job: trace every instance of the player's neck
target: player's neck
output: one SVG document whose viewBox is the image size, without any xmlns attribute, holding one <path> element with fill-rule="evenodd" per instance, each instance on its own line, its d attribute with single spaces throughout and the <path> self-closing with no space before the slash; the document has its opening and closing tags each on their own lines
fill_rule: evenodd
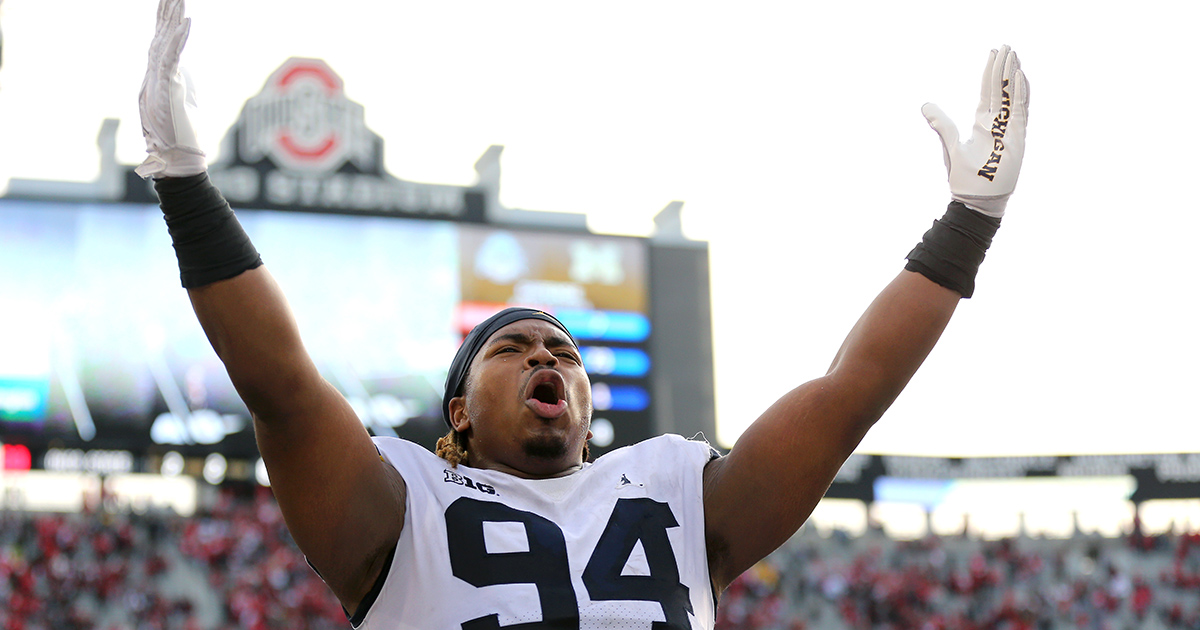
<svg viewBox="0 0 1200 630">
<path fill-rule="evenodd" d="M 564 477 L 579 471 L 583 468 L 582 462 L 569 465 L 565 467 L 555 466 L 543 466 L 533 465 L 517 467 L 497 462 L 483 462 L 479 465 L 472 464 L 473 467 L 501 472 L 525 479 L 544 479 Z"/>
</svg>

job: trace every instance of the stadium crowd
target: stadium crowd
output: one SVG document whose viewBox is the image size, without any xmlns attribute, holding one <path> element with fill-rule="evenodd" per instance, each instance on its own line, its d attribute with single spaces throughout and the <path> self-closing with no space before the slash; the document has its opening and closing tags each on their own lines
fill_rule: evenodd
<svg viewBox="0 0 1200 630">
<path fill-rule="evenodd" d="M 839 531 L 824 536 L 807 526 L 782 548 L 734 582 L 721 598 L 717 627 L 723 630 L 805 630 L 826 629 L 1015 630 L 1200 628 L 1200 533 L 1148 536 L 1139 533 L 1118 539 L 1079 534 L 1067 539 L 1017 538 L 989 541 L 963 536 L 894 541 L 876 529 L 855 538 Z M 0 510 L 0 630 L 82 630 L 321 629 L 350 627 L 338 604 L 292 543 L 268 490 L 245 493 L 223 492 L 210 510 L 186 518 L 167 513 L 34 514 Z"/>
<path fill-rule="evenodd" d="M 1079 533 L 1068 539 L 1020 537 L 989 541 L 966 537 L 929 536 L 913 541 L 890 540 L 877 529 L 855 539 L 839 532 L 823 538 L 807 527 L 774 554 L 743 575 L 723 594 L 717 627 L 724 630 L 897 629 L 942 630 L 1091 630 L 1200 628 L 1200 532 L 1176 535 L 1145 536 L 1135 522 L 1134 531 L 1124 538 L 1107 538 Z"/>
<path fill-rule="evenodd" d="M 201 630 L 210 628 L 316 630 L 349 627 L 340 605 L 306 562 L 291 540 L 269 491 L 262 489 L 246 497 L 225 491 L 212 508 L 187 518 L 168 513 L 32 514 L 0 511 L 0 603 L 0 630 Z"/>
</svg>

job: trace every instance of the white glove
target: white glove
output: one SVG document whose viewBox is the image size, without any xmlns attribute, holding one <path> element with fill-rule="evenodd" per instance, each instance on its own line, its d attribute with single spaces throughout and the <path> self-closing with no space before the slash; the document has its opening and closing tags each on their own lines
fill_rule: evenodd
<svg viewBox="0 0 1200 630">
<path fill-rule="evenodd" d="M 942 143 L 952 198 L 972 209 L 995 218 L 1003 217 L 1006 204 L 1016 185 L 1024 153 L 1029 99 L 1028 84 L 1021 70 L 1017 56 L 1007 45 L 999 50 L 992 50 L 983 76 L 981 97 L 970 139 L 960 144 L 958 128 L 937 105 L 926 103 L 921 109 L 930 126 L 939 134 Z"/>
<path fill-rule="evenodd" d="M 190 18 L 184 19 L 184 0 L 159 0 L 156 31 L 150 47 L 148 66 L 139 97 L 139 108 L 143 134 L 146 139 L 148 158 L 134 170 L 142 177 L 183 177 L 203 173 L 207 167 L 204 152 L 200 150 L 194 129 L 188 118 L 188 110 L 195 111 L 196 105 L 194 90 L 187 75 L 179 67 L 179 60 L 190 31 Z"/>
</svg>

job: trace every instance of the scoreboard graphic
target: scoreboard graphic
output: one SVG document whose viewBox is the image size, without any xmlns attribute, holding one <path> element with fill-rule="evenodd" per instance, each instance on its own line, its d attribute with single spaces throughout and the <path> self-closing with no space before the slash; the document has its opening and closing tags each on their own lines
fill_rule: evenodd
<svg viewBox="0 0 1200 630">
<path fill-rule="evenodd" d="M 438 408 L 448 363 L 466 331 L 499 309 L 516 304 L 544 308 L 559 317 L 578 339 L 593 383 L 597 426 L 594 453 L 649 437 L 650 370 L 645 242 L 641 239 L 513 230 L 437 221 L 245 210 L 238 215 L 290 300 L 308 349 L 324 376 L 351 401 L 367 428 L 376 435 L 398 435 L 429 445 L 444 431 Z M 256 453 L 248 414 L 190 311 L 157 206 L 0 200 L 0 232 L 15 237 L 18 246 L 0 249 L 0 295 L 11 296 L 0 323 L 0 441 L 43 447 L 51 443 L 70 447 L 143 449 L 155 446 L 219 450 L 228 456 L 251 457 Z"/>
</svg>

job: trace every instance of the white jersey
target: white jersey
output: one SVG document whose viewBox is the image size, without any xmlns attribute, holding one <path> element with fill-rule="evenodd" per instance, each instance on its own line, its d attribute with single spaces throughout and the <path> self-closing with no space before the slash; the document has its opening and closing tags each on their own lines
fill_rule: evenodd
<svg viewBox="0 0 1200 630">
<path fill-rule="evenodd" d="M 391 563 L 366 612 L 351 622 L 360 630 L 602 630 L 712 630 L 715 613 L 704 538 L 702 468 L 716 453 L 705 443 L 668 434 L 610 452 L 575 473 L 560 478 L 529 480 L 499 472 L 449 464 L 420 446 L 397 438 L 373 438 L 383 457 L 403 475 L 407 488 L 405 523 Z"/>
</svg>

